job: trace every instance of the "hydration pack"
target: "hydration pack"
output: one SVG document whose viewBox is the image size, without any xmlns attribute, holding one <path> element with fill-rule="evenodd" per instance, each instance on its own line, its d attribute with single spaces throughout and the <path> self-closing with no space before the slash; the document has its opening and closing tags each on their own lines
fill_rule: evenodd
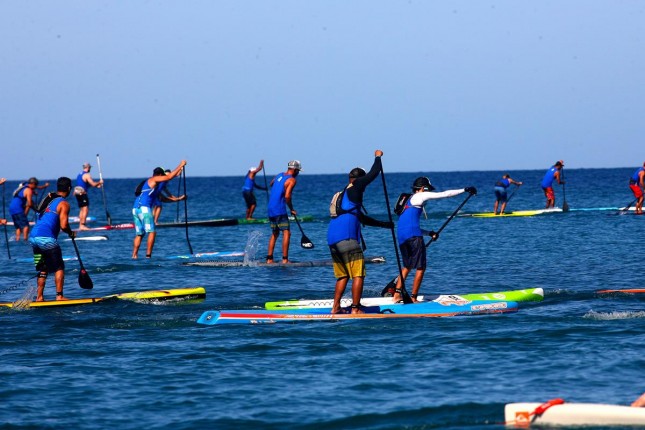
<svg viewBox="0 0 645 430">
<path fill-rule="evenodd" d="M 331 218 L 336 218 L 341 215 L 348 212 L 342 209 L 342 202 L 346 189 L 335 193 L 332 198 L 330 203 L 329 210 Z"/>
<path fill-rule="evenodd" d="M 12 196 L 15 197 L 17 197 L 19 192 L 24 188 L 28 187 L 27 186 L 27 184 L 21 182 L 18 186 L 13 192 Z"/>
<path fill-rule="evenodd" d="M 39 216 L 42 216 L 45 212 L 50 204 L 54 199 L 58 197 L 58 193 L 51 192 L 40 201 L 36 207 L 35 210 Z"/>
<path fill-rule="evenodd" d="M 141 195 L 142 191 L 144 185 L 147 180 L 148 179 L 145 179 L 137 186 L 134 193 L 137 197 Z"/>
<path fill-rule="evenodd" d="M 410 198 L 412 194 L 408 193 L 401 193 L 395 205 L 394 210 L 395 214 L 399 216 L 404 212 L 405 208 L 406 205 Z"/>
</svg>

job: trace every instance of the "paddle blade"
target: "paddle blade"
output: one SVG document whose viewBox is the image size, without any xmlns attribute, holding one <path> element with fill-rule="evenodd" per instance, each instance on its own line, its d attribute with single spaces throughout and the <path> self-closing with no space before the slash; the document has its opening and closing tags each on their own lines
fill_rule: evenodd
<svg viewBox="0 0 645 430">
<path fill-rule="evenodd" d="M 562 208 L 563 212 L 568 212 L 569 210 L 569 206 L 567 202 L 565 201 L 564 200 Z"/>
<path fill-rule="evenodd" d="M 301 239 L 301 247 L 307 249 L 312 249 L 314 248 L 314 244 L 305 236 L 303 235 Z"/>
<path fill-rule="evenodd" d="M 395 290 L 398 277 L 396 277 L 390 281 L 384 288 L 381 293 L 381 297 L 393 297 Z"/>
<path fill-rule="evenodd" d="M 89 275 L 86 270 L 86 269 L 82 268 L 79 274 L 78 281 L 80 287 L 84 289 L 92 289 L 93 287 L 93 283 Z"/>
</svg>

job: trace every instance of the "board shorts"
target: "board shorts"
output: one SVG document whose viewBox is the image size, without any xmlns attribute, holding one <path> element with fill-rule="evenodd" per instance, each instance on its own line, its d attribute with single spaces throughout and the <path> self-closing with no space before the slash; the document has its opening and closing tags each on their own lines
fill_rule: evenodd
<svg viewBox="0 0 645 430">
<path fill-rule="evenodd" d="M 630 184 L 629 186 L 634 195 L 635 198 L 641 198 L 643 195 L 643 191 L 638 184 Z"/>
<path fill-rule="evenodd" d="M 89 206 L 89 198 L 87 193 L 82 193 L 84 194 L 75 194 L 79 209 L 80 208 Z"/>
<path fill-rule="evenodd" d="M 496 186 L 495 188 L 494 186 L 494 191 L 496 198 L 496 200 L 503 203 L 507 202 L 507 189 L 503 187 L 500 187 Z"/>
<path fill-rule="evenodd" d="M 546 187 L 548 188 L 543 188 L 544 193 L 547 199 L 551 200 L 555 200 L 555 195 L 552 187 Z"/>
<path fill-rule="evenodd" d="M 254 205 L 256 205 L 256 199 L 254 194 L 253 191 L 247 190 L 243 190 L 243 195 L 247 208 L 249 208 Z"/>
<path fill-rule="evenodd" d="M 284 215 L 280 215 L 273 217 L 269 217 L 270 225 L 272 231 L 290 231 L 290 224 L 288 216 L 285 213 Z"/>
<path fill-rule="evenodd" d="M 20 212 L 20 213 L 11 215 L 15 226 L 16 230 L 25 228 L 29 226 L 29 222 L 27 216 L 24 212 Z"/>
<path fill-rule="evenodd" d="M 338 279 L 347 278 L 353 279 L 355 277 L 365 277 L 366 272 L 365 267 L 365 262 L 363 252 L 359 242 L 353 239 L 341 241 L 333 245 L 329 245 L 333 263 L 334 276 Z"/>
<path fill-rule="evenodd" d="M 150 233 L 155 232 L 155 225 L 154 221 L 153 214 L 150 208 L 146 206 L 143 206 L 138 208 L 134 208 L 132 210 L 135 229 L 135 234 L 138 236 L 142 236 L 146 233 Z"/>
<path fill-rule="evenodd" d="M 427 258 L 426 247 L 422 236 L 416 236 L 408 239 L 399 245 L 402 258 L 403 266 L 408 269 L 426 270 Z"/>
<path fill-rule="evenodd" d="M 35 267 L 38 272 L 54 273 L 65 268 L 61 249 L 56 239 L 47 237 L 35 237 L 29 239 L 32 246 Z"/>
</svg>

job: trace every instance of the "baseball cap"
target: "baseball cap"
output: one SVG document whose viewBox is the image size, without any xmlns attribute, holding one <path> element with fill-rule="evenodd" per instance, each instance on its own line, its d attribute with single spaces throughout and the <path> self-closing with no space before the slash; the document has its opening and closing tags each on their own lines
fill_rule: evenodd
<svg viewBox="0 0 645 430">
<path fill-rule="evenodd" d="M 360 167 L 356 167 L 350 171 L 349 176 L 351 178 L 358 178 L 362 177 L 366 175 L 366 173 L 364 169 Z"/>
<path fill-rule="evenodd" d="M 556 166 L 564 166 L 564 161 L 562 160 L 560 160 L 556 162 L 555 165 Z"/>
<path fill-rule="evenodd" d="M 302 170 L 302 169 L 300 161 L 296 160 L 291 160 L 293 161 L 289 161 L 288 166 L 289 169 Z"/>
<path fill-rule="evenodd" d="M 432 191 L 436 188 L 432 186 L 430 181 L 429 178 L 425 177 L 419 177 L 415 179 L 412 188 L 415 190 L 419 189 L 423 189 L 423 191 Z"/>
<path fill-rule="evenodd" d="M 88 168 L 92 167 L 90 163 L 89 162 L 85 162 L 83 165 L 83 168 Z"/>
<path fill-rule="evenodd" d="M 159 176 L 164 175 L 166 174 L 163 168 L 161 167 L 156 167 L 153 172 L 153 176 Z"/>
<path fill-rule="evenodd" d="M 28 183 L 30 184 L 34 184 L 38 185 L 39 182 L 37 178 L 33 177 L 31 177 L 30 179 L 29 177 Z"/>
</svg>

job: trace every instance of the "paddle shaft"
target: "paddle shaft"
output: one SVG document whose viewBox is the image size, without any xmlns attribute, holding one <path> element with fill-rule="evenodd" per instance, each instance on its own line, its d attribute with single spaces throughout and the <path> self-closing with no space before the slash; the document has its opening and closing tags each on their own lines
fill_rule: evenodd
<svg viewBox="0 0 645 430">
<path fill-rule="evenodd" d="M 411 297 L 407 291 L 405 285 L 405 280 L 403 276 L 403 272 L 398 246 L 394 229 L 394 225 L 390 205 L 387 188 L 385 174 L 381 164 L 381 175 L 386 206 L 388 214 L 388 218 L 392 226 L 390 228 L 391 233 L 396 256 L 399 273 L 399 278 L 401 281 L 401 294 L 404 303 L 408 304 L 413 302 Z"/>
<path fill-rule="evenodd" d="M 308 249 L 313 249 L 314 245 L 305 234 L 296 215 L 294 213 L 294 219 L 296 222 L 298 227 L 301 232 L 302 236 L 301 241 L 301 247 Z"/>
<path fill-rule="evenodd" d="M 469 194 L 466 198 L 453 212 L 439 229 L 436 233 L 438 234 L 442 232 L 453 218 L 458 214 L 461 209 L 472 196 L 474 194 Z M 428 247 L 433 241 L 431 238 L 426 244 L 425 246 Z"/>
<path fill-rule="evenodd" d="M 564 166 L 563 168 L 562 166 L 560 175 L 562 183 L 563 195 L 563 202 L 562 209 L 565 213 L 569 211 L 569 207 L 567 202 L 566 201 L 566 189 L 564 179 Z"/>
<path fill-rule="evenodd" d="M 105 188 L 103 183 L 101 187 L 103 202 L 104 208 L 106 215 L 108 225 L 112 225 L 111 218 L 110 214 L 108 210 L 105 192 Z M 99 178 L 102 183 L 103 180 L 99 154 L 96 154 L 97 164 L 97 166 L 99 170 Z"/>
<path fill-rule="evenodd" d="M 187 199 L 186 176 L 185 169 L 185 165 L 182 170 L 183 181 L 184 193 L 185 196 L 184 201 L 185 223 L 185 230 L 186 238 L 190 254 L 193 254 L 193 250 L 192 246 L 190 242 L 188 230 L 188 220 Z"/>
<path fill-rule="evenodd" d="M 269 193 L 266 176 L 264 165 L 264 163 L 262 168 L 264 180 L 265 186 L 265 190 L 267 202 L 269 201 Z"/>
<path fill-rule="evenodd" d="M 6 246 L 7 250 L 8 258 L 11 259 L 11 255 L 10 250 L 8 237 L 7 226 L 5 222 L 4 227 L 4 233 Z M 3 213 L 3 217 L 6 222 L 6 218 L 5 191 L 5 183 L 3 183 L 2 186 L 2 199 Z"/>
<path fill-rule="evenodd" d="M 71 238 L 80 267 L 80 271 L 78 280 L 80 288 L 87 289 L 93 289 L 93 283 L 90 277 L 85 268 L 83 263 L 74 237 Z"/>
<path fill-rule="evenodd" d="M 509 197 L 507 198 L 506 203 L 508 203 L 514 195 L 519 188 L 520 187 L 519 185 L 515 185 L 515 188 Z"/>
</svg>

